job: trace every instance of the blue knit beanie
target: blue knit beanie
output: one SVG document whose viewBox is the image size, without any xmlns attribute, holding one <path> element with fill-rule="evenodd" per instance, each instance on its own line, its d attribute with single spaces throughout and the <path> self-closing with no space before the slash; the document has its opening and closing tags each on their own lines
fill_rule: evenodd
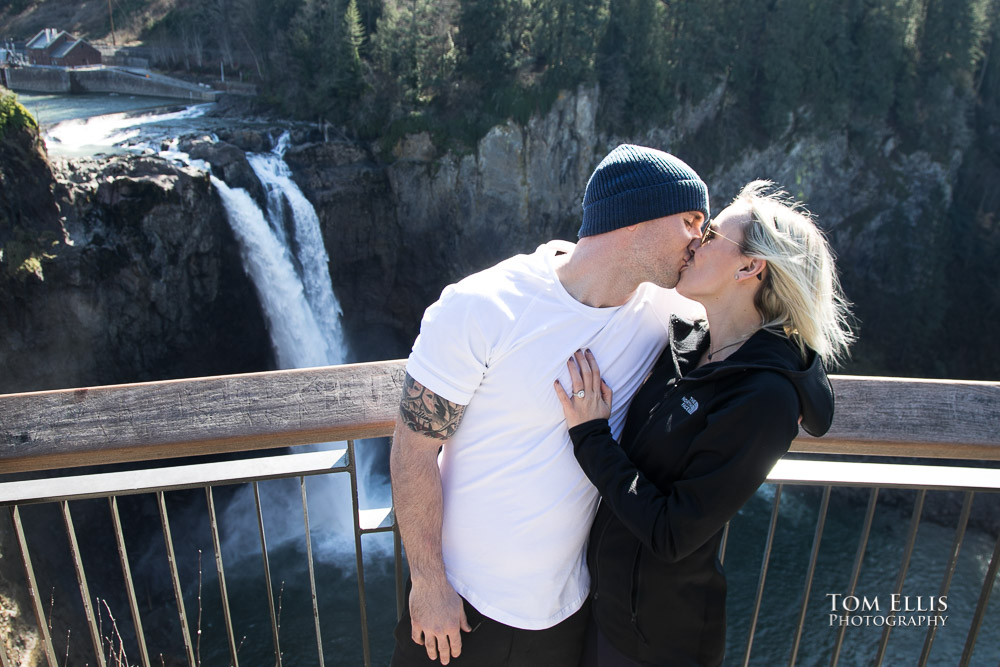
<svg viewBox="0 0 1000 667">
<path fill-rule="evenodd" d="M 578 234 L 580 238 L 607 232 L 642 222 L 688 211 L 701 211 L 707 220 L 710 216 L 708 188 L 695 171 L 682 161 L 666 152 L 634 145 L 622 144 L 609 153 L 596 168 L 588 183 L 583 201 L 583 222 Z"/>
</svg>

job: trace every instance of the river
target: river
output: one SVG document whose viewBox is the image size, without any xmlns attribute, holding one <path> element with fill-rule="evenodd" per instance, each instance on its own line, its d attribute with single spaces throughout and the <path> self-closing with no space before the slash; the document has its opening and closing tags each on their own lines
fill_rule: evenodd
<svg viewBox="0 0 1000 667">
<path fill-rule="evenodd" d="M 273 152 L 248 156 L 270 196 L 285 198 L 261 210 L 244 192 L 215 181 L 268 317 L 277 356 L 285 367 L 343 362 L 351 357 L 337 337 L 330 337 L 340 314 L 325 270 L 326 250 L 302 239 L 318 239 L 318 221 L 307 220 L 311 206 L 295 193 L 279 148 Z M 204 116 L 210 105 L 178 107 L 175 101 L 103 96 L 66 97 L 20 95 L 21 102 L 40 118 L 50 154 L 67 157 L 133 150 L 158 152 L 180 133 L 211 132 L 218 120 Z M 351 501 L 344 482 L 314 478 L 309 480 L 312 537 L 317 549 L 317 575 L 324 647 L 328 664 L 360 665 L 360 635 L 353 548 L 344 513 Z M 787 664 L 793 622 L 798 616 L 820 498 L 819 489 L 786 487 L 750 660 L 753 665 Z M 297 483 L 289 481 L 262 482 L 272 575 L 281 613 L 281 643 L 285 665 L 316 664 L 316 653 Z M 246 486 L 226 495 L 221 524 L 228 589 L 241 662 L 251 665 L 268 664 L 273 658 L 252 490 Z M 851 572 L 865 510 L 863 497 L 834 489 L 822 542 L 797 665 L 827 664 L 839 631 L 831 605 L 851 593 Z M 228 657 L 203 496 L 188 491 L 170 496 L 181 571 L 185 576 L 188 614 L 201 630 L 198 651 L 205 665 L 225 665 Z M 880 503 L 855 594 L 880 608 L 864 612 L 868 625 L 847 628 L 840 654 L 841 665 L 868 665 L 881 636 L 907 534 L 908 510 Z M 725 560 L 729 575 L 727 664 L 741 665 L 775 488 L 765 485 L 733 521 Z M 964 540 L 948 597 L 945 624 L 937 630 L 929 665 L 952 665 L 958 662 L 993 547 L 993 537 L 971 529 Z M 388 664 L 394 615 L 390 540 L 383 535 L 365 538 L 369 618 L 375 664 Z M 938 595 L 954 529 L 923 519 L 902 594 L 916 601 Z M 368 476 L 362 502 L 370 508 L 389 503 L 383 440 L 359 444 Z M 916 664 L 928 627 L 896 626 L 890 636 L 884 665 Z M 972 665 L 996 665 L 1000 650 L 1000 594 L 993 594 Z M 152 542 L 137 558 L 155 599 L 169 600 L 164 548 Z M 176 620 L 163 613 L 163 626 L 151 634 L 153 655 L 177 646 Z M 292 221 L 276 218 L 285 208 L 294 212 Z M 132 510 L 143 514 L 150 509 L 137 500 Z M 310 253 L 295 256 L 289 245 Z M 281 322 L 297 323 L 283 330 Z"/>
</svg>

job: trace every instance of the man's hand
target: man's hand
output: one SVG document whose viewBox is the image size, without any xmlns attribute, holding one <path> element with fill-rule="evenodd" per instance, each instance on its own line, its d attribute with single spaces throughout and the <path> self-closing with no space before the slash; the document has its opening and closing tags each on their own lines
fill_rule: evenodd
<svg viewBox="0 0 1000 667">
<path fill-rule="evenodd" d="M 430 660 L 440 659 L 441 665 L 448 665 L 452 657 L 457 658 L 461 654 L 462 646 L 461 631 L 470 632 L 471 628 L 466 617 L 461 599 L 446 580 L 440 583 L 430 584 L 414 581 L 409 598 L 413 641 L 424 646 Z"/>
<path fill-rule="evenodd" d="M 470 631 L 461 599 L 446 579 L 441 547 L 443 501 L 440 475 L 437 460 L 439 450 L 455 432 L 461 421 L 466 406 L 450 402 L 429 390 L 407 374 L 390 454 L 390 464 L 394 506 L 411 573 L 412 587 L 409 599 L 413 641 L 425 647 L 428 657 L 445 665 L 460 655 L 462 648 L 461 630 Z"/>
</svg>

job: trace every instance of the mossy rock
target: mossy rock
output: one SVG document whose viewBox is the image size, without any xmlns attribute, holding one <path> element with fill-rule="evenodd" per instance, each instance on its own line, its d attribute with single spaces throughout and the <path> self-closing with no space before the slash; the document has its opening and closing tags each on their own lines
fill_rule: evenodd
<svg viewBox="0 0 1000 667">
<path fill-rule="evenodd" d="M 0 142 L 4 139 L 8 132 L 15 132 L 22 129 L 27 128 L 37 134 L 38 126 L 36 119 L 17 100 L 16 95 L 7 89 L 0 87 Z"/>
</svg>

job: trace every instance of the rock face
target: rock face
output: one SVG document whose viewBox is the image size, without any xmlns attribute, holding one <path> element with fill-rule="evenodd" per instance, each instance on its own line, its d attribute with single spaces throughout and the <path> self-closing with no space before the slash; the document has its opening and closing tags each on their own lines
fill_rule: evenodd
<svg viewBox="0 0 1000 667">
<path fill-rule="evenodd" d="M 575 238 L 583 189 L 599 156 L 595 151 L 596 90 L 561 97 L 551 112 L 522 128 L 512 123 L 494 128 L 479 143 L 475 153 L 437 155 L 426 134 L 405 138 L 391 156 L 378 156 L 359 146 L 343 143 L 316 143 L 290 148 L 285 157 L 305 195 L 313 202 L 324 226 L 334 288 L 343 307 L 345 324 L 355 356 L 366 359 L 405 356 L 416 333 L 422 312 L 447 284 L 513 254 L 533 251 L 540 243 L 553 238 Z"/>
<path fill-rule="evenodd" d="M 260 370 L 270 359 L 269 344 L 253 289 L 246 278 L 220 203 L 205 173 L 176 167 L 160 159 L 123 156 L 108 159 L 57 162 L 47 184 L 49 205 L 57 207 L 62 241 L 48 249 L 37 273 L 7 278 L 0 328 L 5 344 L 0 352 L 0 364 L 6 370 L 0 381 L 1 392 L 23 391 Z"/>
<path fill-rule="evenodd" d="M 947 331 L 950 271 L 947 214 L 952 204 L 969 134 L 956 129 L 953 150 L 944 156 L 900 147 L 904 144 L 888 127 L 873 127 L 862 141 L 846 130 L 809 133 L 794 128 L 808 126 L 808 117 L 790 119 L 788 132 L 772 145 L 724 154 L 712 144 L 713 128 L 723 121 L 723 85 L 704 101 L 678 113 L 675 124 L 630 137 L 603 136 L 595 125 L 600 91 L 587 87 L 561 97 L 548 113 L 523 126 L 511 123 L 493 128 L 469 154 L 438 154 L 427 135 L 406 136 L 386 155 L 349 143 L 308 143 L 291 148 L 285 157 L 324 225 L 334 287 L 344 306 L 346 326 L 361 358 L 405 356 L 418 329 L 420 315 L 445 285 L 514 253 L 529 252 L 549 238 L 576 239 L 582 195 L 592 169 L 609 150 L 624 141 L 660 147 L 676 153 L 701 173 L 709 185 L 715 213 L 721 210 L 746 182 L 761 178 L 773 180 L 808 205 L 835 248 L 844 285 L 861 323 L 861 337 L 846 372 L 890 375 L 987 379 L 1000 373 L 1000 357 L 959 365 L 926 354 Z"/>
<path fill-rule="evenodd" d="M 428 135 L 407 136 L 388 151 L 342 139 L 327 141 L 316 130 L 295 129 L 285 158 L 303 192 L 314 205 L 323 227 L 333 286 L 344 310 L 344 324 L 354 360 L 405 356 L 417 332 L 421 314 L 448 283 L 553 238 L 574 239 L 580 218 L 580 201 L 591 170 L 610 149 L 624 141 L 657 146 L 676 153 L 704 175 L 717 213 L 748 180 L 770 178 L 807 203 L 837 250 L 843 282 L 863 325 L 848 371 L 892 375 L 987 378 L 1000 372 L 996 355 L 959 367 L 925 354 L 948 329 L 949 268 L 947 213 L 953 205 L 970 133 L 954 129 L 953 149 L 938 156 L 905 145 L 888 127 L 872 127 L 863 141 L 845 131 L 805 132 L 809 117 L 791 118 L 785 135 L 770 145 L 725 153 L 713 144 L 713 129 L 725 121 L 723 84 L 703 101 L 679 112 L 671 126 L 628 137 L 604 136 L 596 130 L 600 91 L 586 87 L 560 97 L 550 111 L 523 126 L 510 123 L 493 128 L 470 153 L 439 153 Z M 0 232 L 7 248 L 15 234 L 60 245 L 13 278 L 3 297 L 13 304 L 0 318 L 0 330 L 10 342 L 0 354 L 11 370 L 0 388 L 8 391 L 271 368 L 272 362 L 258 305 L 243 271 L 219 201 L 205 174 L 151 156 L 57 163 L 54 178 L 41 161 L 23 179 L 35 189 L 7 209 L 23 211 Z M 213 173 L 263 203 L 264 194 L 243 152 L 268 150 L 277 131 L 236 125 L 218 141 L 197 137 L 182 139 L 180 148 L 211 163 Z M 27 270 L 38 264 L 45 280 Z"/>
</svg>

